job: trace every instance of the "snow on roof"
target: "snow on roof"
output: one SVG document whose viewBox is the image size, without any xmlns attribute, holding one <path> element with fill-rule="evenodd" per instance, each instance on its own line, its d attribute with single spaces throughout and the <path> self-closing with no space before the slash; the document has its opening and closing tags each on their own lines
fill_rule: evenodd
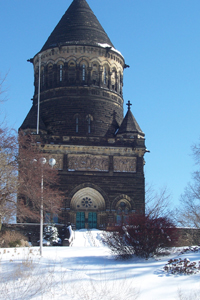
<svg viewBox="0 0 200 300">
<path fill-rule="evenodd" d="M 97 45 L 101 46 L 99 47 L 107 48 L 107 47 L 111 48 L 111 50 L 117 53 L 123 57 L 124 58 L 120 51 L 119 51 L 113 47 L 110 47 L 112 46 L 106 43 L 102 44 L 101 43 L 97 43 Z"/>
</svg>

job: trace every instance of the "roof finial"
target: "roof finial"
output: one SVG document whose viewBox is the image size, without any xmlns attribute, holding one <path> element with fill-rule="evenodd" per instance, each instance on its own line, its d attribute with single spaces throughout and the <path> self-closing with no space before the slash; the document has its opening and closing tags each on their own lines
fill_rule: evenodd
<svg viewBox="0 0 200 300">
<path fill-rule="evenodd" d="M 131 101 L 129 99 L 128 102 L 126 105 L 128 106 L 128 110 L 130 110 L 130 106 L 133 105 L 129 102 Z"/>
</svg>

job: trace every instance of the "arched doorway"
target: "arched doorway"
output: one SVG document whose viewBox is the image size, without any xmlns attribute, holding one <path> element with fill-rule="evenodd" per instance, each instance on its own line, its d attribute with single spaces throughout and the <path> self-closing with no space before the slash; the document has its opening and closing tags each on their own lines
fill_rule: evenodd
<svg viewBox="0 0 200 300">
<path fill-rule="evenodd" d="M 74 194 L 71 200 L 70 207 L 76 214 L 76 227 L 77 229 L 88 228 L 98 228 L 99 223 L 98 218 L 98 214 L 103 211 L 105 211 L 105 201 L 102 195 L 96 190 L 92 188 L 88 187 L 81 189 Z"/>
</svg>

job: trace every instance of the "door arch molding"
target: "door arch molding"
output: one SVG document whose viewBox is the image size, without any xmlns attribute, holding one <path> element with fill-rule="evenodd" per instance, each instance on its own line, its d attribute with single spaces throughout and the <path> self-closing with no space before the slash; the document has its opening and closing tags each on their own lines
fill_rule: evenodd
<svg viewBox="0 0 200 300">
<path fill-rule="evenodd" d="M 90 187 L 86 187 L 77 191 L 73 196 L 70 203 L 70 209 L 76 211 L 100 211 L 105 210 L 105 201 L 101 193 L 100 194 L 97 190 Z"/>
</svg>

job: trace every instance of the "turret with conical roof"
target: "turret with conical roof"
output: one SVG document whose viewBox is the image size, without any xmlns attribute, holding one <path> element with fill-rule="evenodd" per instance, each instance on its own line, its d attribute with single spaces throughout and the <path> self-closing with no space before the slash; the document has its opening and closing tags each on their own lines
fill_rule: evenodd
<svg viewBox="0 0 200 300">
<path fill-rule="evenodd" d="M 128 110 L 117 133 L 117 136 L 129 137 L 131 138 L 144 137 L 144 134 L 141 129 L 132 113 L 130 109 L 131 104 L 132 105 L 129 100 L 127 104 L 128 106 Z"/>
<path fill-rule="evenodd" d="M 123 118 L 123 72 L 125 63 L 123 57 L 120 52 L 115 49 L 109 38 L 85 0 L 74 0 L 57 25 L 38 54 L 33 58 L 35 91 L 33 99 L 33 106 L 36 106 L 31 111 L 37 111 L 38 93 L 38 89 L 40 91 L 40 117 L 48 135 L 65 136 L 113 136 Z M 25 121 L 22 125 L 22 129 L 25 129 L 25 124 L 34 124 L 33 118 L 35 114 L 30 113 Z M 38 87 L 39 77 L 40 75 L 40 90 Z M 116 113 L 114 123 L 113 116 L 113 112 Z"/>
<path fill-rule="evenodd" d="M 114 47 L 109 38 L 96 17 L 86 1 L 84 0 L 74 0 L 57 25 L 53 31 L 44 45 L 41 51 L 43 51 L 53 47 L 57 47 L 64 46 L 72 44 L 81 45 L 87 45 L 96 46 L 99 44 L 106 44 L 109 46 Z"/>
</svg>

